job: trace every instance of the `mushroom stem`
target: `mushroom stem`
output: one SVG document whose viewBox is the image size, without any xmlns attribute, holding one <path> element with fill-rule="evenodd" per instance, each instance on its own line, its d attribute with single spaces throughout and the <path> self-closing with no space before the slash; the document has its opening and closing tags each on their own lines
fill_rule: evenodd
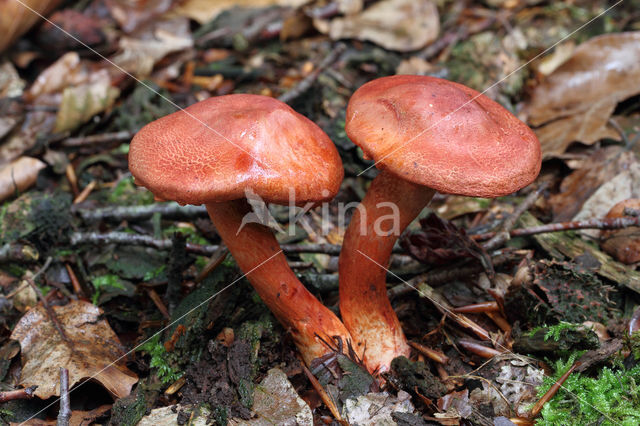
<svg viewBox="0 0 640 426">
<path fill-rule="evenodd" d="M 287 260 L 272 232 L 266 227 L 257 223 L 242 224 L 243 217 L 252 211 L 245 198 L 238 200 L 206 204 L 207 210 L 220 236 L 225 243 L 238 265 L 263 301 L 276 317 L 291 334 L 305 362 L 309 364 L 314 359 L 326 354 L 331 351 L 316 337 L 319 336 L 328 341 L 334 336 L 339 336 L 345 343 L 351 340 L 350 334 L 340 320 L 311 294 L 298 279 L 288 265 Z"/>
<path fill-rule="evenodd" d="M 379 175 L 375 178 L 361 203 L 355 211 L 345 235 L 339 261 L 340 291 L 340 310 L 344 323 L 356 342 L 356 351 L 362 356 L 369 371 L 386 371 L 395 357 L 403 355 L 408 356 L 410 350 L 398 319 L 387 296 L 386 283 L 386 271 L 382 266 L 387 267 L 393 246 L 401 233 L 417 216 L 433 197 L 435 190 L 408 182 L 386 171 L 381 171 Z"/>
</svg>

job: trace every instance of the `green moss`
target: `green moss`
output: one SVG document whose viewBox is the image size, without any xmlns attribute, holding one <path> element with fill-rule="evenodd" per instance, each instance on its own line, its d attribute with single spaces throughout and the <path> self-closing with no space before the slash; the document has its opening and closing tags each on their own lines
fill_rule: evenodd
<svg viewBox="0 0 640 426">
<path fill-rule="evenodd" d="M 160 341 L 160 334 L 156 334 L 149 340 L 139 347 L 139 351 L 145 352 L 151 356 L 150 367 L 155 369 L 158 378 L 165 384 L 173 383 L 183 375 L 183 372 L 172 366 L 173 362 L 170 355 L 166 350 L 164 346 Z"/>
<path fill-rule="evenodd" d="M 131 426 L 136 425 L 145 414 L 147 409 L 147 402 L 141 386 L 139 386 L 134 393 L 126 397 L 118 399 L 113 405 L 110 425 L 116 425 Z"/>
<path fill-rule="evenodd" d="M 100 297 L 105 291 L 108 292 L 109 290 L 116 289 L 124 290 L 125 286 L 117 275 L 108 274 L 93 278 L 91 281 L 95 291 L 92 297 L 92 303 L 97 305 Z"/>
<path fill-rule="evenodd" d="M 583 327 L 579 324 L 575 324 L 563 321 L 555 325 L 549 326 L 545 325 L 534 328 L 528 332 L 526 334 L 532 337 L 534 335 L 541 330 L 545 330 L 546 332 L 544 337 L 544 341 L 550 340 L 548 339 L 552 337 L 554 341 L 558 341 L 562 338 L 562 334 L 566 331 L 575 331 L 579 327 Z"/>
<path fill-rule="evenodd" d="M 640 423 L 640 365 L 628 370 L 621 367 L 609 368 L 605 367 L 600 371 L 597 378 L 588 377 L 578 373 L 571 374 L 556 396 L 545 405 L 541 413 L 542 418 L 537 421 L 537 425 L 566 425 L 570 424 L 581 425 L 636 425 Z M 556 361 L 553 376 L 545 378 L 543 384 L 538 390 L 540 397 L 567 371 L 579 356 L 580 352 L 575 352 L 569 359 Z"/>
</svg>

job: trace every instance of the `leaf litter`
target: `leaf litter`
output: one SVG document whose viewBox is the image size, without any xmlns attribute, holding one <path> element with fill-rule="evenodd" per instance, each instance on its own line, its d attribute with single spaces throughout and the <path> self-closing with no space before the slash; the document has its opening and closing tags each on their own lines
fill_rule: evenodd
<svg viewBox="0 0 640 426">
<path fill-rule="evenodd" d="M 232 259 L 215 262 L 188 249 L 189 244 L 218 245 L 220 241 L 208 221 L 154 213 L 88 220 L 86 213 L 113 204 L 132 209 L 159 206 L 127 175 L 127 142 L 141 126 L 176 109 L 148 86 L 182 107 L 214 95 L 239 92 L 287 96 L 292 106 L 321 125 L 337 144 L 347 172 L 338 200 L 345 202 L 360 201 L 375 171 L 357 175 L 370 164 L 344 134 L 344 110 L 351 92 L 368 80 L 397 72 L 444 77 L 483 90 L 504 79 L 485 93 L 532 125 L 543 143 L 544 171 L 536 184 L 549 183 L 514 226 L 528 228 L 552 222 L 562 231 L 564 222 L 628 214 L 609 210 L 638 198 L 637 141 L 640 125 L 637 41 L 640 25 L 632 7 L 624 3 L 539 58 L 535 56 L 608 7 L 604 2 L 455 2 L 254 0 L 221 2 L 159 0 L 151 2 L 92 1 L 54 11 L 52 20 L 145 82 L 137 83 L 78 43 L 59 37 L 53 25 L 42 25 L 18 40 L 18 36 L 36 21 L 17 13 L 13 23 L 0 18 L 0 28 L 9 35 L 0 74 L 0 172 L 0 190 L 5 201 L 0 210 L 0 303 L 2 331 L 1 391 L 37 384 L 36 399 L 11 401 L 0 409 L 3 420 L 19 422 L 38 412 L 40 399 L 59 394 L 59 366 L 68 367 L 72 384 L 72 423 L 151 424 L 319 424 L 337 420 L 360 424 L 502 424 L 527 418 L 544 391 L 579 359 L 583 364 L 566 381 L 572 395 L 561 389 L 534 420 L 545 423 L 571 418 L 617 423 L 633 421 L 633 408 L 640 405 L 632 393 L 618 406 L 604 405 L 596 394 L 621 395 L 633 386 L 640 345 L 628 322 L 640 294 L 640 274 L 633 253 L 637 228 L 581 230 L 514 237 L 487 251 L 475 236 L 499 230 L 533 189 L 496 200 L 439 195 L 403 238 L 404 248 L 392 256 L 389 290 L 405 333 L 417 350 L 382 377 L 370 376 L 357 357 L 334 352 L 312 370 L 319 380 L 310 382 L 295 354 L 289 334 L 279 326 L 244 280 L 216 296 L 239 273 Z M 288 259 L 326 306 L 337 307 L 337 256 L 331 251 L 288 252 Z M 330 233 L 325 236 L 316 210 L 305 218 L 305 231 L 286 238 L 287 245 L 311 248 L 341 243 L 344 230 L 332 203 Z M 133 352 L 94 379 L 112 394 L 114 401 L 95 407 L 75 388 L 133 348 Z M 122 234 L 156 240 L 168 238 L 174 248 L 170 252 L 124 239 Z M 78 232 L 121 236 L 118 241 L 70 243 Z M 32 420 L 37 424 L 54 423 L 57 407 Z M 37 267 L 49 257 L 54 261 L 45 274 L 36 276 Z M 52 14 L 57 2 L 29 2 Z M 45 305 L 53 311 L 69 341 L 58 332 Z M 280 228 L 287 229 L 287 213 L 274 214 Z M 328 64 L 321 64 L 338 47 L 342 50 Z M 206 277 L 207 265 L 219 265 Z M 21 342 L 19 353 L 9 336 Z M 44 296 L 41 302 L 29 279 Z M 405 281 L 419 289 L 419 298 Z"/>
</svg>

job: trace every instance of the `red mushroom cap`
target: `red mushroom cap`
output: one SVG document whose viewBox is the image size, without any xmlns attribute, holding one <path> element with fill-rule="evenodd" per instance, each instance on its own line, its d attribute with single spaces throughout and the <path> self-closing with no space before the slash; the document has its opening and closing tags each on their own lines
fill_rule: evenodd
<svg viewBox="0 0 640 426">
<path fill-rule="evenodd" d="M 130 169 L 138 184 L 146 187 L 161 199 L 174 200 L 184 204 L 202 204 L 238 199 L 245 196 L 245 189 L 250 188 L 267 202 L 288 204 L 291 190 L 295 191 L 296 204 L 321 201 L 331 199 L 337 192 L 343 177 L 342 165 L 338 152 L 330 139 L 317 125 L 278 100 L 262 95 L 236 94 L 207 99 L 150 123 L 143 127 L 131 141 L 129 155 Z"/>
<path fill-rule="evenodd" d="M 351 140 L 363 149 L 366 155 L 375 160 L 380 168 L 385 168 L 403 179 L 447 193 L 471 196 L 494 197 L 509 194 L 531 183 L 539 173 L 541 162 L 540 142 L 529 127 L 497 103 L 466 86 L 438 78 L 424 76 L 400 75 L 376 79 L 360 87 L 353 95 L 347 108 L 346 131 Z"/>
</svg>

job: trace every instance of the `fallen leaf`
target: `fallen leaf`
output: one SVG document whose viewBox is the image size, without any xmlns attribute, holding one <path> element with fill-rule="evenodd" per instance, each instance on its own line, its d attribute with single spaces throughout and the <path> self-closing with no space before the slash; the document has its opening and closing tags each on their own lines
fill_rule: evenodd
<svg viewBox="0 0 640 426">
<path fill-rule="evenodd" d="M 116 335 L 105 320 L 100 318 L 104 313 L 93 304 L 81 301 L 72 301 L 64 306 L 53 306 L 52 308 L 68 340 L 64 339 L 54 326 L 45 309 L 40 305 L 29 311 L 20 319 L 10 338 L 18 341 L 21 347 L 22 367 L 20 384 L 25 387 L 37 385 L 36 396 L 43 399 L 59 395 L 59 367 L 66 367 L 69 371 L 69 383 L 70 387 L 84 379 L 92 378 L 99 382 L 116 398 L 127 396 L 138 379 L 135 374 L 126 368 L 123 349 Z"/>
<path fill-rule="evenodd" d="M 29 111 L 22 120 L 22 125 L 16 125 L 10 133 L 6 137 L 4 142 L 0 146 L 0 166 L 3 166 L 20 157 L 25 151 L 30 149 L 35 145 L 38 135 L 47 134 L 51 132 L 55 123 L 55 114 L 48 111 L 36 111 Z"/>
<path fill-rule="evenodd" d="M 313 425 L 313 416 L 311 410 L 307 404 L 297 393 L 284 372 L 277 368 L 269 370 L 266 377 L 255 388 L 253 396 L 254 403 L 251 410 L 257 415 L 257 418 L 247 421 L 239 419 L 230 419 L 229 425 L 240 425 L 267 426 L 276 424 L 281 425 Z"/>
<path fill-rule="evenodd" d="M 196 408 L 179 404 L 173 406 L 169 406 L 153 409 L 149 414 L 145 416 L 138 422 L 136 426 L 146 426 L 169 425 L 178 425 L 178 413 L 184 411 L 195 412 L 192 418 L 189 418 L 188 424 L 194 426 L 204 426 L 208 424 L 208 419 L 212 413 L 204 406 Z"/>
<path fill-rule="evenodd" d="M 342 415 L 350 424 L 355 424 L 364 426 L 383 425 L 392 425 L 396 423 L 392 416 L 392 413 L 413 413 L 414 409 L 410 396 L 406 391 L 399 390 L 397 397 L 392 396 L 385 392 L 377 393 L 370 393 L 366 395 L 360 396 L 356 399 L 348 399 L 344 405 Z"/>
<path fill-rule="evenodd" d="M 22 95 L 25 83 L 19 76 L 17 71 L 11 62 L 5 60 L 0 66 L 0 98 L 9 97 L 17 97 Z"/>
<path fill-rule="evenodd" d="M 196 21 L 200 24 L 204 24 L 216 18 L 223 11 L 234 7 L 245 8 L 264 8 L 272 6 L 285 6 L 297 8 L 311 1 L 309 0 L 219 0 L 215 1 L 207 0 L 186 0 L 172 10 L 172 14 L 188 17 Z"/>
<path fill-rule="evenodd" d="M 541 143 L 544 159 L 563 154 L 572 142 L 578 141 L 589 145 L 603 138 L 619 139 L 619 135 L 606 124 L 618 103 L 640 92 L 640 63 L 637 59 L 640 55 L 640 32 L 629 32 L 598 36 L 578 46 L 570 58 L 556 69 L 534 89 L 531 100 L 525 110 L 529 123 L 534 126 L 540 126 L 535 130 Z"/>
<path fill-rule="evenodd" d="M 46 164 L 38 159 L 30 157 L 20 157 L 20 158 L 0 168 L 0 201 L 4 200 L 16 194 L 25 190 L 33 185 L 36 181 L 39 171 L 46 167 Z"/>
<path fill-rule="evenodd" d="M 129 33 L 133 32 L 144 24 L 159 16 L 173 7 L 177 2 L 174 0 L 107 0 L 106 3 L 112 16 L 118 23 L 124 32 Z"/>
<path fill-rule="evenodd" d="M 588 211 L 594 212 L 589 217 L 595 214 L 601 217 L 617 202 L 627 198 L 631 198 L 631 190 L 628 186 L 625 191 L 618 191 L 613 187 L 606 187 L 602 190 L 603 185 L 611 181 L 622 172 L 629 171 L 631 164 L 636 162 L 633 152 L 623 152 L 619 146 L 610 146 L 597 150 L 592 154 L 575 170 L 562 181 L 559 192 L 549 198 L 549 203 L 552 209 L 554 222 L 562 222 L 571 220 L 576 217 L 588 200 L 598 191 L 615 191 L 619 193 L 608 193 L 612 198 L 608 200 L 609 204 L 602 207 L 589 207 Z M 604 196 L 605 202 L 608 196 Z M 582 217 L 588 217 L 585 213 Z"/>
<path fill-rule="evenodd" d="M 80 66 L 81 62 L 77 52 L 68 52 L 40 73 L 25 95 L 28 100 L 34 100 L 40 96 L 46 94 L 51 94 L 62 91 L 66 86 L 85 82 L 87 78 L 86 70 Z"/>
<path fill-rule="evenodd" d="M 314 24 L 319 31 L 328 32 L 330 37 L 334 40 L 349 38 L 373 42 L 387 49 L 399 51 L 410 51 L 422 48 L 434 41 L 437 37 L 439 32 L 439 16 L 437 8 L 432 1 L 399 0 L 383 0 L 372 5 L 361 13 L 333 19 L 328 23 L 323 20 L 314 20 Z"/>
<path fill-rule="evenodd" d="M 429 73 L 434 71 L 436 67 L 425 60 L 415 56 L 404 60 L 400 63 L 396 69 L 396 74 L 402 75 L 406 75 L 410 74 L 415 75 L 426 75 Z"/>
<path fill-rule="evenodd" d="M 148 77 L 157 61 L 170 53 L 187 49 L 193 46 L 193 40 L 189 28 L 189 20 L 183 17 L 177 17 L 169 20 L 159 20 L 146 27 L 141 31 L 130 36 L 124 36 L 120 38 L 119 47 L 121 52 L 112 58 L 113 62 L 130 73 L 140 78 Z"/>
<path fill-rule="evenodd" d="M 61 103 L 59 107 L 56 119 L 55 132 L 61 132 L 73 130 L 88 121 L 95 115 L 100 113 L 110 108 L 118 97 L 120 93 L 119 89 L 111 86 L 110 76 L 104 69 L 91 74 L 89 81 L 85 84 L 64 88 Z"/>
<path fill-rule="evenodd" d="M 41 19 L 34 11 L 40 14 L 46 15 L 61 3 L 61 0 L 21 0 L 21 2 L 8 0 L 0 2 L 0 34 L 3 34 L 0 38 L 0 53 L 8 47 L 31 27 Z"/>
<path fill-rule="evenodd" d="M 96 419 L 103 416 L 111 409 L 112 405 L 102 405 L 90 411 L 85 411 L 75 410 L 71 412 L 71 416 L 69 420 L 69 426 L 87 426 L 93 424 Z M 54 426 L 58 424 L 56 420 L 29 419 L 28 421 L 21 423 L 21 425 L 28 426 Z M 169 409 L 172 407 L 164 407 Z"/>
<path fill-rule="evenodd" d="M 13 306 L 20 312 L 24 312 L 29 309 L 37 305 L 37 295 L 35 291 L 31 285 L 25 280 L 21 280 L 18 286 L 18 291 L 14 294 L 13 299 Z M 27 277 L 25 278 L 29 279 L 32 277 Z"/>
<path fill-rule="evenodd" d="M 627 264 L 635 263 L 640 261 L 640 227 L 630 227 L 628 228 L 601 232 L 601 246 L 603 250 L 621 262 Z M 626 207 L 634 209 L 640 209 L 640 199 L 636 198 L 624 200 L 614 205 L 605 217 L 612 218 L 619 218 L 624 216 L 624 210 Z"/>
<path fill-rule="evenodd" d="M 69 8 L 56 12 L 50 16 L 49 20 L 42 25 L 38 31 L 37 36 L 38 43 L 56 52 L 63 52 L 83 48 L 82 43 L 93 46 L 106 42 L 107 37 L 101 28 L 103 24 L 102 20 L 96 16 L 73 9 Z"/>
</svg>

